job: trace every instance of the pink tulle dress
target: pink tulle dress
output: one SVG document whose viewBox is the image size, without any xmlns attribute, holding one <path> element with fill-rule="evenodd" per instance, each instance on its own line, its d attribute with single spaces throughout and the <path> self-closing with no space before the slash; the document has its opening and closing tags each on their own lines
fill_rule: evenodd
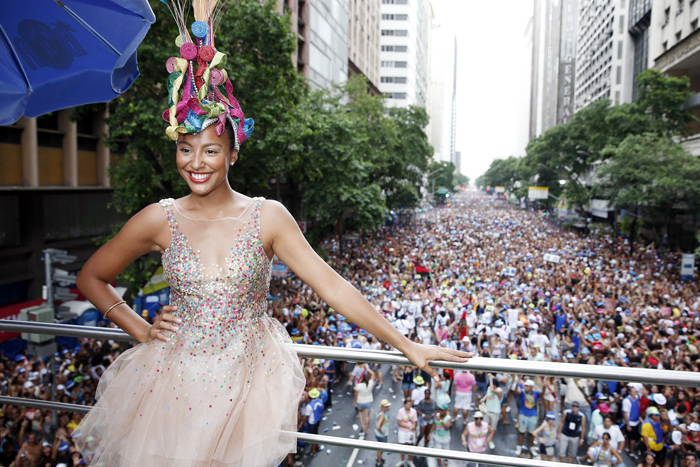
<svg viewBox="0 0 700 467">
<path fill-rule="evenodd" d="M 160 467 L 277 466 L 286 455 L 296 450 L 296 438 L 281 434 L 281 430 L 296 431 L 298 404 L 305 382 L 297 354 L 287 345 L 292 342 L 281 324 L 266 314 L 270 267 L 260 236 L 260 210 L 263 199 L 255 198 L 238 218 L 199 220 L 189 217 L 173 198 L 161 201 L 170 228 L 171 242 L 162 255 L 163 272 L 171 288 L 171 304 L 179 306 L 176 314 L 184 321 L 168 343 L 158 340 L 133 347 L 120 355 L 104 374 L 97 388 L 97 403 L 72 434 L 77 445 L 91 466 L 139 466 Z"/>
</svg>

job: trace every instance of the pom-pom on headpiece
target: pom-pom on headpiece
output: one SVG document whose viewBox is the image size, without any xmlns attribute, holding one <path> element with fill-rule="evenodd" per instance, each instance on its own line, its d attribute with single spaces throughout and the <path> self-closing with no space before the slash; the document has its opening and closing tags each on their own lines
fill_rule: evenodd
<svg viewBox="0 0 700 467">
<path fill-rule="evenodd" d="M 165 133 L 173 140 L 177 140 L 178 133 L 196 134 L 215 123 L 217 136 L 223 135 L 227 121 L 233 126 L 236 149 L 252 133 L 254 125 L 253 119 L 246 118 L 237 100 L 233 95 L 233 87 L 225 68 L 227 56 L 215 48 L 214 34 L 230 0 L 193 0 L 192 4 L 195 20 L 188 29 L 187 14 L 189 10 L 189 0 L 161 0 L 171 11 L 179 30 L 175 43 L 179 50 L 179 57 L 172 57 L 167 60 L 165 65 L 169 75 L 167 84 L 168 94 L 168 107 L 163 114 L 163 119 L 169 123 Z"/>
</svg>

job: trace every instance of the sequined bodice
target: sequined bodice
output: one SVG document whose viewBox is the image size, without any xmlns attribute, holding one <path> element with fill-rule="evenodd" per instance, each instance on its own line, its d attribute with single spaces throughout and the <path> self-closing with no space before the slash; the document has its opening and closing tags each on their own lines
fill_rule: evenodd
<svg viewBox="0 0 700 467">
<path fill-rule="evenodd" d="M 164 275 L 171 288 L 171 303 L 178 306 L 177 315 L 183 319 L 183 330 L 178 334 L 195 338 L 190 344 L 206 352 L 206 347 L 224 349 L 229 336 L 244 327 L 250 327 L 250 320 L 257 320 L 266 310 L 266 300 L 269 289 L 270 265 L 261 241 L 259 219 L 262 199 L 254 199 L 239 217 L 213 220 L 195 220 L 183 214 L 171 198 L 160 202 L 165 210 L 171 234 L 171 242 L 162 257 Z"/>
</svg>

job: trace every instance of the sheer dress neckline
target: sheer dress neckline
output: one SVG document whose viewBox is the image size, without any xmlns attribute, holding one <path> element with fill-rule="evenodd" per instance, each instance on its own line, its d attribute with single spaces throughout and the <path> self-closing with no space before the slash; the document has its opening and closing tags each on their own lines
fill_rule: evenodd
<svg viewBox="0 0 700 467">
<path fill-rule="evenodd" d="M 177 200 L 173 200 L 172 204 L 181 216 L 182 216 L 189 220 L 200 222 L 211 222 L 221 220 L 240 220 L 243 215 L 245 214 L 258 198 L 251 198 L 250 202 L 246 206 L 242 212 L 237 216 L 231 216 L 221 217 L 213 219 L 201 219 L 193 218 L 185 214 L 180 208 L 177 204 Z"/>
</svg>

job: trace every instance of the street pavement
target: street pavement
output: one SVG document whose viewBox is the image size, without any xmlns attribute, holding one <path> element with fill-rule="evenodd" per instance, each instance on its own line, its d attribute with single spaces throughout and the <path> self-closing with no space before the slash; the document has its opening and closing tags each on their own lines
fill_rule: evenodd
<svg viewBox="0 0 700 467">
<path fill-rule="evenodd" d="M 390 421 L 388 443 L 397 443 L 397 428 L 396 415 L 402 404 L 403 395 L 400 383 L 392 384 L 389 365 L 381 365 L 384 376 L 383 388 L 374 390 L 374 401 L 370 416 L 371 428 L 364 438 L 360 438 L 359 418 L 352 403 L 353 397 L 351 388 L 346 386 L 347 377 L 333 386 L 333 407 L 331 412 L 326 411 L 320 425 L 319 434 L 338 437 L 375 441 L 373 429 L 380 400 L 386 398 L 392 403 L 388 415 Z M 314 457 L 307 453 L 309 446 L 303 447 L 304 453 L 300 459 L 304 467 L 333 467 L 374 466 L 376 461 L 376 452 L 371 450 L 362 450 L 328 445 L 319 447 L 319 451 Z M 510 413 L 510 424 L 499 423 L 494 440 L 495 450 L 487 450 L 486 454 L 512 456 L 517 442 L 517 432 L 513 417 L 515 406 Z M 464 428 L 464 423 L 460 416 L 453 425 L 451 439 L 451 449 L 459 451 L 465 450 L 461 443 L 461 434 Z M 384 452 L 385 467 L 394 467 L 400 460 L 400 454 Z M 413 458 L 416 467 L 433 467 L 437 466 L 435 458 Z M 449 461 L 449 467 L 465 467 L 467 463 L 459 461 Z M 637 465 L 623 453 L 627 467 Z M 469 411 L 470 422 L 473 411 Z M 584 455 L 585 451 L 581 450 L 579 454 Z"/>
</svg>

